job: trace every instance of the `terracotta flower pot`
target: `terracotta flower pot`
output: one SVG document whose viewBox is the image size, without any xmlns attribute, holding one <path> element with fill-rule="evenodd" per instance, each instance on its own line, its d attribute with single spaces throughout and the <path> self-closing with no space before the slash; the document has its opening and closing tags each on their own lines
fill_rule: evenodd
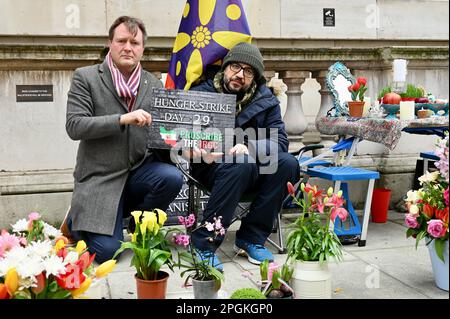
<svg viewBox="0 0 450 319">
<path fill-rule="evenodd" d="M 365 101 L 349 101 L 348 103 L 349 109 L 349 113 L 351 117 L 362 117 L 364 108 Z"/>
<path fill-rule="evenodd" d="M 144 280 L 139 278 L 135 276 L 137 289 L 137 299 L 166 299 L 167 281 L 169 277 L 169 274 L 163 271 L 158 271 L 158 279 L 154 280 Z"/>
</svg>

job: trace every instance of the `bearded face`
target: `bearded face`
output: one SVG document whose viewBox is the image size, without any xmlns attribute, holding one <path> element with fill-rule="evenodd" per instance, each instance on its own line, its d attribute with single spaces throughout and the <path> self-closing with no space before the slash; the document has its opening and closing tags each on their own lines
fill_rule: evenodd
<svg viewBox="0 0 450 319">
<path fill-rule="evenodd" d="M 239 95 L 243 95 L 250 87 L 253 81 L 254 77 L 254 71 L 252 67 L 244 63 L 231 63 L 225 68 L 224 75 L 224 85 L 227 90 L 231 93 Z"/>
</svg>

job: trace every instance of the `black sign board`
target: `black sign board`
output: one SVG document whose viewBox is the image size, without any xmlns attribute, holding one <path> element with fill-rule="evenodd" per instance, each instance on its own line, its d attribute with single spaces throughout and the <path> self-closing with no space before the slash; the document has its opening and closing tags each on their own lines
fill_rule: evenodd
<svg viewBox="0 0 450 319">
<path fill-rule="evenodd" d="M 16 102 L 53 102 L 53 85 L 16 85 Z"/>
<path fill-rule="evenodd" d="M 166 211 L 168 218 L 166 225 L 174 225 L 178 224 L 178 216 L 187 216 L 192 213 L 188 211 L 188 203 L 189 189 L 187 183 L 187 178 L 183 175 L 184 183 L 178 195 L 175 199 L 169 206 Z M 200 220 L 209 198 L 204 192 L 200 190 L 200 194 L 199 207 L 197 207 L 197 215 Z M 187 162 L 181 165 L 183 165 L 186 170 L 187 168 Z"/>
<path fill-rule="evenodd" d="M 333 8 L 324 8 L 323 11 L 323 26 L 328 27 L 335 27 L 335 9 Z"/>
<path fill-rule="evenodd" d="M 211 151 L 224 151 L 227 147 L 225 144 L 225 128 L 233 129 L 235 126 L 235 119 L 236 99 L 235 95 L 193 91 L 173 90 L 169 90 L 161 88 L 157 88 L 153 90 L 152 104 L 150 111 L 152 118 L 152 123 L 149 127 L 149 135 L 148 148 L 159 149 L 169 149 L 176 144 L 182 148 L 189 148 L 194 147 Z"/>
</svg>

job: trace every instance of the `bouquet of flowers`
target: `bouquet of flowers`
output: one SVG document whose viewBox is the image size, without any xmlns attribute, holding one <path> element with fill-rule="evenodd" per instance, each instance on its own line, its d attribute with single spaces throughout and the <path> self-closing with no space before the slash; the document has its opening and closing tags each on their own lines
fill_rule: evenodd
<svg viewBox="0 0 450 319">
<path fill-rule="evenodd" d="M 57 229 L 43 221 L 38 213 L 34 212 L 29 214 L 28 219 L 22 219 L 13 224 L 11 233 L 3 229 L 0 236 L 0 299 L 65 299 L 82 297 L 92 283 L 108 274 L 115 267 L 115 261 L 111 260 L 104 263 L 95 270 L 92 264 L 95 254 L 88 253 L 85 241 L 79 241 L 75 247 L 69 248 L 65 245 L 69 242 Z"/>
<path fill-rule="evenodd" d="M 408 228 L 406 236 L 416 238 L 416 248 L 421 240 L 425 238 L 428 246 L 434 239 L 435 243 L 436 252 L 440 259 L 444 261 L 443 251 L 445 242 L 449 239 L 449 172 L 448 168 L 449 158 L 449 149 L 448 132 L 446 137 L 440 140 L 435 154 L 441 159 L 434 164 L 439 170 L 431 173 L 428 172 L 419 178 L 420 183 L 422 187 L 418 191 L 413 190 L 407 191 L 407 196 L 405 200 L 408 211 L 405 217 L 405 223 Z"/>
</svg>

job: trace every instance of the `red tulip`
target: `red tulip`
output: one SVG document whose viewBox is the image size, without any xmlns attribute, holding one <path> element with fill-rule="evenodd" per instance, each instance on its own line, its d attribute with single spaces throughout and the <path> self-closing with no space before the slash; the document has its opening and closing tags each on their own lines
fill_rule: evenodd
<svg viewBox="0 0 450 319">
<path fill-rule="evenodd" d="M 4 283 L 0 283 L 0 300 L 3 299 L 9 299 L 9 295 L 6 285 Z"/>
<path fill-rule="evenodd" d="M 431 219 L 432 217 L 433 219 L 435 209 L 434 207 L 426 203 L 424 203 L 423 206 L 423 214 L 427 216 L 427 217 Z"/>
<path fill-rule="evenodd" d="M 367 82 L 366 78 L 362 77 L 358 77 L 357 79 L 357 83 L 361 84 L 359 85 L 364 85 L 364 87 L 367 83 Z"/>
<path fill-rule="evenodd" d="M 82 271 L 85 271 L 92 263 L 95 257 L 95 253 L 91 255 L 90 254 L 87 250 L 85 253 L 84 253 L 80 256 L 78 261 L 76 261 L 76 265 L 77 264 L 81 267 Z"/>
<path fill-rule="evenodd" d="M 349 85 L 351 86 L 348 86 L 348 91 L 351 92 L 353 91 L 353 85 Z"/>
<path fill-rule="evenodd" d="M 358 91 L 360 89 L 360 85 L 357 81 L 354 85 L 353 83 L 353 87 L 352 91 Z"/>
<path fill-rule="evenodd" d="M 436 209 L 435 216 L 436 214 L 436 218 L 440 219 L 441 221 L 447 225 L 448 225 L 449 221 L 449 207 L 447 207 L 441 210 Z"/>
<path fill-rule="evenodd" d="M 290 195 L 295 195 L 295 189 L 291 182 L 288 182 L 287 185 L 288 191 Z"/>
<path fill-rule="evenodd" d="M 43 272 L 36 276 L 37 284 L 36 282 L 37 286 L 30 289 L 36 294 L 40 294 L 38 293 L 42 292 L 45 287 L 45 276 Z"/>
</svg>

